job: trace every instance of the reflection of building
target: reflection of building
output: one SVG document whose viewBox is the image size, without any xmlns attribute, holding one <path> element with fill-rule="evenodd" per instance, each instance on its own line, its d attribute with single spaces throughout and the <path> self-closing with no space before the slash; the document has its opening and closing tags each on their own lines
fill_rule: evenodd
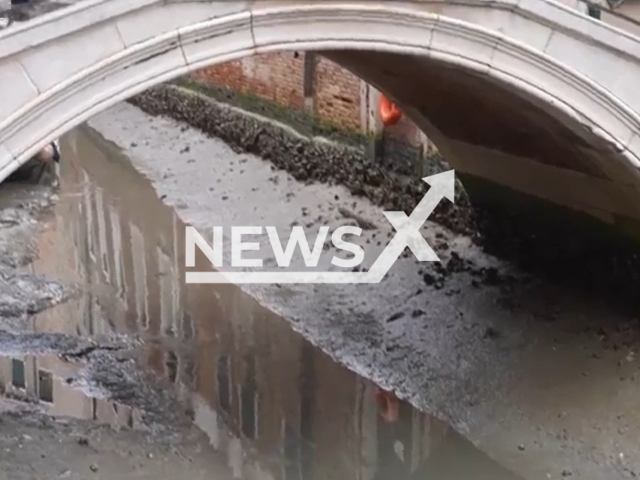
<svg viewBox="0 0 640 480">
<path fill-rule="evenodd" d="M 403 404 L 399 423 L 385 424 L 375 408 L 374 386 L 340 366 L 306 342 L 283 321 L 232 286 L 190 285 L 184 284 L 184 228 L 170 209 L 158 201 L 152 187 L 115 153 L 110 152 L 84 132 L 70 133 L 63 143 L 65 162 L 60 186 L 64 192 L 79 192 L 79 198 L 63 194 L 56 213 L 56 227 L 45 234 L 49 248 L 57 248 L 59 255 L 47 255 L 34 266 L 42 274 L 72 265 L 76 276 L 87 280 L 87 295 L 76 304 L 76 315 L 69 309 L 56 317 L 56 310 L 37 324 L 40 329 L 58 329 L 64 321 L 66 330 L 89 334 L 107 331 L 138 332 L 148 339 L 142 362 L 173 385 L 194 412 L 196 422 L 208 434 L 214 447 L 226 453 L 235 478 L 287 480 L 354 479 L 364 480 L 424 478 L 424 469 L 437 464 L 437 456 L 457 441 L 445 425 Z M 477 452 L 492 480 L 511 477 Z M 466 464 L 464 459 L 437 467 L 447 480 L 467 478 L 448 475 L 448 464 Z M 72 393 L 58 392 L 54 383 L 54 398 Z M 50 370 L 63 373 L 62 364 Z M 484 478 L 471 469 L 476 480 Z M 75 318 L 75 325 L 68 325 L 70 318 Z M 42 361 L 37 368 L 46 369 Z"/>
<path fill-rule="evenodd" d="M 119 404 L 102 399 L 90 398 L 81 391 L 68 384 L 66 379 L 76 373 L 75 366 L 54 356 L 28 356 L 20 358 L 0 357 L 0 388 L 8 395 L 14 398 L 30 401 L 37 401 L 50 415 L 89 419 L 119 427 L 137 428 L 140 421 L 140 412 L 128 406 Z"/>
</svg>

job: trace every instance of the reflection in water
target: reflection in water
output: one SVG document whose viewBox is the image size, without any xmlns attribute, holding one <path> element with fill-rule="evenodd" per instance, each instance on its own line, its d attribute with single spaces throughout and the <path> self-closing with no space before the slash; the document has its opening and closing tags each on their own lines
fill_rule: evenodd
<svg viewBox="0 0 640 480">
<path fill-rule="evenodd" d="M 131 407 L 104 399 L 88 397 L 85 393 L 69 385 L 66 379 L 77 371 L 75 366 L 52 355 L 28 356 L 21 358 L 0 357 L 0 391 L 7 397 L 24 401 L 39 401 L 41 406 L 51 415 L 93 420 L 101 424 L 108 424 L 115 428 L 142 428 L 142 411 Z"/>
<path fill-rule="evenodd" d="M 171 209 L 160 202 L 148 181 L 134 170 L 128 160 L 89 129 L 72 132 L 62 141 L 63 157 L 60 200 L 50 226 L 40 239 L 41 258 L 28 268 L 80 282 L 86 287 L 80 299 L 45 312 L 34 319 L 36 329 L 89 335 L 104 332 L 139 333 L 146 341 L 141 363 L 174 386 L 193 411 L 196 423 L 209 437 L 214 448 L 227 453 L 228 463 L 236 478 L 303 480 L 320 479 L 384 479 L 495 480 L 516 478 L 440 422 L 390 397 L 385 398 L 392 413 L 379 411 L 381 395 L 371 383 L 344 369 L 292 331 L 285 322 L 230 285 L 185 285 L 184 280 L 184 227 Z M 62 380 L 67 365 L 42 358 L 30 359 L 27 372 L 39 370 L 56 372 L 52 381 L 39 376 L 38 385 L 48 390 L 55 409 L 66 412 L 91 408 L 75 398 Z M 1 370 L 3 383 L 20 382 L 18 367 L 12 369 L 8 358 L 8 369 Z M 86 418 L 97 418 L 95 413 L 81 415 Z"/>
</svg>

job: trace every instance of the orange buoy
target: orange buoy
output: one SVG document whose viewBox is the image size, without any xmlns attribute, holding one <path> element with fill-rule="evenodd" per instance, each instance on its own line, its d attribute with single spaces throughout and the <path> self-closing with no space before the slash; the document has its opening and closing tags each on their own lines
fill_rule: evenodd
<svg viewBox="0 0 640 480">
<path fill-rule="evenodd" d="M 398 108 L 384 95 L 380 95 L 379 104 L 379 111 L 383 125 L 388 126 L 394 125 L 398 123 L 402 116 L 402 114 Z"/>
<path fill-rule="evenodd" d="M 375 401 L 382 417 L 387 423 L 393 423 L 397 421 L 399 417 L 400 402 L 393 392 L 386 391 L 378 387 L 375 396 Z"/>
</svg>

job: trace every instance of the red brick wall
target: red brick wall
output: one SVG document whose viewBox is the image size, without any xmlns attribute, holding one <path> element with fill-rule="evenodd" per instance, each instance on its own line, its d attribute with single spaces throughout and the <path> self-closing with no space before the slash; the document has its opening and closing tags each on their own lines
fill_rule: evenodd
<svg viewBox="0 0 640 480">
<path fill-rule="evenodd" d="M 358 131 L 361 127 L 360 104 L 360 79 L 354 75 L 327 59 L 318 57 L 316 67 L 315 86 L 314 84 L 316 114 L 322 119 L 331 122 L 344 128 Z"/>
<path fill-rule="evenodd" d="M 196 78 L 209 81 L 219 86 L 225 87 L 238 92 L 250 92 L 263 98 L 294 108 L 303 108 L 304 104 L 303 89 L 304 53 L 283 52 L 247 57 L 239 60 L 218 65 L 202 70 L 194 74 Z"/>
<path fill-rule="evenodd" d="M 304 108 L 304 52 L 280 52 L 248 57 L 235 61 L 211 67 L 195 73 L 194 77 L 239 92 L 249 92 L 288 107 L 299 109 Z M 360 87 L 359 78 L 327 59 L 317 56 L 313 84 L 315 113 L 319 119 L 348 130 L 361 131 Z M 398 125 L 386 129 L 392 138 L 415 145 L 421 141 L 417 127 L 405 116 Z"/>
</svg>

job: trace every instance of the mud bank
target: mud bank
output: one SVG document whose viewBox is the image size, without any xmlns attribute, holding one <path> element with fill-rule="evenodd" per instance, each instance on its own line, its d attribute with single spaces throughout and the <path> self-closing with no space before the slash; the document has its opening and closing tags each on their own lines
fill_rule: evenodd
<svg viewBox="0 0 640 480">
<path fill-rule="evenodd" d="M 80 479 L 92 475 L 114 478 L 177 478 L 177 471 L 192 478 L 284 478 L 293 467 L 323 478 L 350 479 L 365 468 L 377 472 L 374 478 L 465 478 L 519 480 L 516 475 L 478 450 L 446 424 L 415 409 L 339 365 L 289 328 L 289 324 L 232 285 L 209 288 L 183 284 L 177 232 L 183 226 L 173 211 L 159 200 L 149 181 L 132 168 L 130 162 L 96 134 L 84 128 L 63 138 L 65 157 L 59 195 L 52 212 L 45 216 L 38 239 L 39 253 L 27 268 L 50 277 L 78 280 L 81 296 L 32 316 L 28 324 L 35 332 L 0 333 L 0 389 L 6 389 L 0 403 L 0 468 L 13 480 L 41 476 Z M 388 407 L 385 423 L 377 413 L 381 398 Z M 138 141 L 149 142 L 145 134 Z"/>
<path fill-rule="evenodd" d="M 116 480 L 135 478 L 144 480 L 175 479 L 187 474 L 190 479 L 202 480 L 213 478 L 224 480 L 234 478 L 221 455 L 209 449 L 207 436 L 194 425 L 183 427 L 179 433 L 151 431 L 140 417 L 137 409 L 102 399 L 93 399 L 92 407 L 83 411 L 60 409 L 56 415 L 47 414 L 44 408 L 36 403 L 7 398 L 0 398 L 0 466 L 3 480 L 30 480 L 36 478 L 82 480 L 89 478 L 105 478 Z"/>
<path fill-rule="evenodd" d="M 64 285 L 53 279 L 48 279 L 28 273 L 28 265 L 38 256 L 37 235 L 42 227 L 40 220 L 52 207 L 55 196 L 54 191 L 49 187 L 37 185 L 4 184 L 0 190 L 0 317 L 3 321 L 0 327 L 20 329 L 29 316 L 63 302 L 74 294 L 74 285 Z"/>
<path fill-rule="evenodd" d="M 147 113 L 154 115 L 166 115 L 190 125 L 209 135 L 219 138 L 236 150 L 257 155 L 289 173 L 298 181 L 306 183 L 320 182 L 345 186 L 352 194 L 364 197 L 387 210 L 411 212 L 417 203 L 426 193 L 428 186 L 419 179 L 396 175 L 368 159 L 363 150 L 320 139 L 305 137 L 291 128 L 218 102 L 202 94 L 174 85 L 160 85 L 132 98 L 128 101 Z M 473 214 L 464 191 L 458 182 L 456 204 L 444 203 L 438 206 L 430 218 L 457 233 L 471 234 L 475 231 Z M 426 176 L 450 169 L 445 162 L 434 159 L 431 169 Z"/>
<path fill-rule="evenodd" d="M 636 293 L 640 288 L 640 247 L 637 239 L 630 238 L 601 224 L 587 216 L 568 212 L 532 198 L 473 178 L 464 177 L 457 184 L 455 205 L 442 202 L 430 218 L 455 233 L 468 236 L 490 254 L 516 262 L 521 268 L 554 281 L 562 281 L 588 294 L 601 295 L 621 302 L 633 312 L 640 307 L 640 298 Z M 351 194 L 364 197 L 387 210 L 400 210 L 410 213 L 428 188 L 420 179 L 396 174 L 383 167 L 383 163 L 369 161 L 363 150 L 315 137 L 305 136 L 290 127 L 228 105 L 194 89 L 202 90 L 202 86 L 189 84 L 187 88 L 174 85 L 164 85 L 153 88 L 129 100 L 131 104 L 152 115 L 165 115 L 190 125 L 211 136 L 222 139 L 236 151 L 255 154 L 292 175 L 296 180 L 307 183 L 320 182 L 345 186 Z M 450 169 L 444 159 L 433 156 L 426 175 Z M 466 186 L 474 201 L 472 205 L 462 183 Z"/>
<path fill-rule="evenodd" d="M 241 287 L 333 359 L 446 422 L 497 461 L 527 479 L 572 477 L 590 479 L 625 478 L 640 471 L 635 439 L 640 426 L 630 415 L 640 394 L 635 347 L 640 336 L 640 328 L 636 316 L 618 312 L 618 305 L 522 273 L 519 269 L 485 253 L 466 238 L 428 221 L 423 234 L 443 261 L 442 266 L 418 264 L 412 256 L 400 257 L 383 282 L 372 285 L 245 285 Z M 209 233 L 212 226 L 273 225 L 281 232 L 296 224 L 312 229 L 325 223 L 332 228 L 353 220 L 340 212 L 346 208 L 377 227 L 362 232 L 366 270 L 394 233 L 377 205 L 351 194 L 344 186 L 297 182 L 292 175 L 252 155 L 235 153 L 226 144 L 164 116 L 150 116 L 124 103 L 90 120 L 89 125 L 121 148 L 137 169 L 149 178 L 163 205 L 173 207 L 180 222 L 169 222 L 167 235 L 152 235 L 184 251 L 182 226 L 187 223 Z M 143 190 L 121 188 L 134 174 L 127 169 L 105 175 L 105 179 L 119 178 L 116 195 L 129 205 L 141 205 L 130 192 Z M 235 298 L 229 291 L 206 285 L 201 290 L 214 297 Z M 125 162 L 120 152 L 101 159 L 112 169 Z M 236 312 L 238 329 L 249 328 L 250 322 Z M 79 149 L 83 138 L 71 135 L 69 147 Z M 266 340 L 274 326 L 252 335 Z M 175 268 L 176 282 L 182 282 L 184 266 Z M 96 145 L 105 140 L 94 134 Z M 267 266 L 271 257 L 262 251 Z M 294 269 L 302 264 L 294 257 Z"/>
</svg>

